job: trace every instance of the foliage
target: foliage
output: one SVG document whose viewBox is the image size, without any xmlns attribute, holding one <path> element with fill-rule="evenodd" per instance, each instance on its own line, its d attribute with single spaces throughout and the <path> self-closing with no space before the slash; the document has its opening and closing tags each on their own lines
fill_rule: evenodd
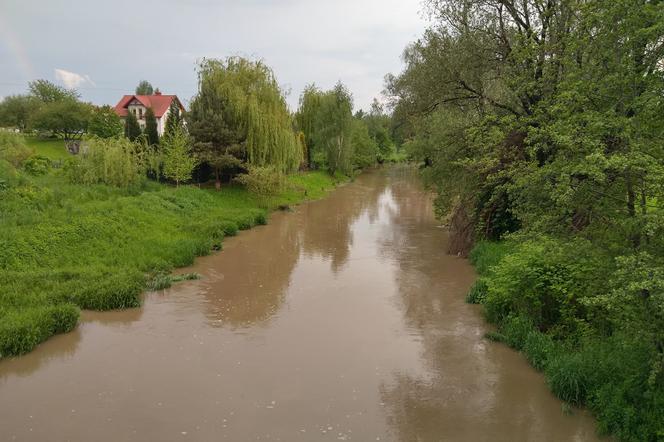
<svg viewBox="0 0 664 442">
<path fill-rule="evenodd" d="M 134 186 L 140 183 L 145 173 L 142 151 L 138 145 L 124 138 L 117 138 L 105 139 L 93 138 L 86 141 L 84 147 L 79 155 L 70 159 L 65 171 L 70 182 L 89 185 L 96 184 L 106 184 L 111 186 L 126 187 Z"/>
<path fill-rule="evenodd" d="M 259 61 L 252 61 L 238 57 L 231 57 L 224 60 L 206 59 L 199 66 L 199 92 L 192 101 L 191 110 L 188 114 L 188 128 L 195 141 L 195 150 L 199 158 L 214 169 L 216 181 L 219 186 L 222 173 L 236 174 L 241 163 L 262 167 L 271 166 L 285 173 L 297 170 L 302 160 L 302 146 L 293 129 L 292 119 L 281 90 L 271 69 Z"/>
<path fill-rule="evenodd" d="M 135 94 L 138 95 L 153 95 L 154 91 L 153 87 L 149 81 L 145 80 L 141 80 L 135 90 Z"/>
<path fill-rule="evenodd" d="M 338 170 L 348 175 L 352 172 L 354 147 L 351 141 L 353 126 L 353 117 L 352 113 L 353 103 L 351 94 L 340 81 L 332 90 L 325 92 L 319 90 L 313 85 L 306 87 L 300 99 L 300 106 L 296 119 L 299 127 L 305 134 L 305 138 L 309 163 L 309 167 L 319 168 L 323 167 L 334 173 Z"/>
<path fill-rule="evenodd" d="M 123 135 L 124 127 L 122 120 L 111 106 L 105 105 L 94 109 L 88 127 L 88 134 L 103 138 L 108 138 L 119 137 Z"/>
<path fill-rule="evenodd" d="M 33 96 L 27 95 L 14 95 L 5 97 L 0 104 L 0 127 L 8 127 L 17 128 L 23 132 L 29 128 L 32 118 L 36 112 L 40 104 Z"/>
<path fill-rule="evenodd" d="M 126 118 L 125 116 L 124 133 L 125 137 L 131 141 L 135 141 L 142 135 L 142 131 L 140 126 L 136 117 L 132 112 L 128 112 Z"/>
<path fill-rule="evenodd" d="M 159 145 L 159 137 L 156 117 L 152 108 L 148 107 L 145 114 L 145 126 L 144 133 L 146 136 L 148 145 L 153 146 Z"/>
<path fill-rule="evenodd" d="M 353 147 L 353 154 L 352 163 L 355 168 L 362 169 L 376 164 L 378 156 L 380 152 L 379 147 L 375 140 L 371 138 L 368 127 L 364 120 L 360 119 L 353 119 L 350 138 L 350 142 Z"/>
<path fill-rule="evenodd" d="M 168 134 L 162 139 L 163 161 L 163 173 L 166 177 L 175 181 L 178 187 L 181 182 L 185 182 L 191 179 L 193 171 L 197 164 L 197 160 L 193 155 L 191 149 L 191 142 L 189 136 L 181 127 L 175 126 L 172 133 Z"/>
<path fill-rule="evenodd" d="M 36 99 L 42 103 L 52 103 L 60 101 L 77 101 L 80 97 L 78 93 L 74 90 L 67 89 L 57 85 L 47 80 L 40 79 L 29 82 L 28 86 L 30 94 Z"/>
<path fill-rule="evenodd" d="M 262 198 L 268 198 L 278 194 L 283 190 L 284 184 L 284 179 L 281 173 L 273 168 L 267 167 L 250 166 L 247 173 L 239 175 L 235 178 L 237 182 L 245 186 L 249 192 Z"/>
<path fill-rule="evenodd" d="M 51 160 L 46 157 L 38 155 L 33 155 L 26 160 L 23 165 L 24 170 L 28 173 L 35 176 L 40 175 L 44 175 L 48 173 L 51 167 Z"/>
<path fill-rule="evenodd" d="M 15 168 L 21 167 L 26 160 L 34 153 L 34 150 L 28 147 L 23 136 L 10 132 L 4 131 L 0 131 L 0 160 L 4 160 L 10 164 Z"/>
<path fill-rule="evenodd" d="M 176 100 L 173 100 L 169 108 L 168 115 L 166 120 L 164 132 L 164 136 L 169 136 L 174 133 L 179 129 L 184 129 L 183 120 L 183 116 L 179 105 Z"/>
<path fill-rule="evenodd" d="M 86 131 L 91 117 L 91 109 L 89 105 L 70 99 L 61 99 L 63 100 L 47 102 L 40 107 L 39 111 L 35 114 L 33 122 L 34 127 L 39 130 L 47 131 L 66 140 L 72 140 L 81 139 Z"/>
</svg>

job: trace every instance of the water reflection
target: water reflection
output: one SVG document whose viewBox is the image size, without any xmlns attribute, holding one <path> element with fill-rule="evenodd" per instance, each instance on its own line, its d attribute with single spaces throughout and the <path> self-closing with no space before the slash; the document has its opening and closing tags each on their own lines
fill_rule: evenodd
<svg viewBox="0 0 664 442">
<path fill-rule="evenodd" d="M 13 376 L 28 377 L 41 369 L 46 365 L 54 361 L 61 361 L 73 358 L 77 351 L 82 336 L 79 328 L 65 335 L 57 335 L 39 347 L 39 351 L 34 351 L 26 355 L 0 361 L 0 386 L 9 381 Z"/>
</svg>

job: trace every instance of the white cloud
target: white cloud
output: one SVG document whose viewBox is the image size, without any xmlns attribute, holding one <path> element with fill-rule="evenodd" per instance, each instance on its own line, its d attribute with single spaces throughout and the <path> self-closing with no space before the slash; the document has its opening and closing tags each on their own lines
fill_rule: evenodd
<svg viewBox="0 0 664 442">
<path fill-rule="evenodd" d="M 65 70 L 56 68 L 54 70 L 56 79 L 62 83 L 66 87 L 70 89 L 76 88 L 82 85 L 89 84 L 95 87 L 95 84 L 88 75 L 83 75 Z"/>
</svg>

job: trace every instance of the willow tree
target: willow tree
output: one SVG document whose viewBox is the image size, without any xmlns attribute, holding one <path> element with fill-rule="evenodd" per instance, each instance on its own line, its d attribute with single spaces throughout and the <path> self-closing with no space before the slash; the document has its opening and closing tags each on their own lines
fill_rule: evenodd
<svg viewBox="0 0 664 442">
<path fill-rule="evenodd" d="M 296 171 L 302 161 L 303 147 L 293 129 L 293 122 L 284 97 L 271 69 L 260 61 L 253 61 L 238 57 L 231 57 L 224 60 L 206 59 L 199 64 L 199 91 L 192 101 L 189 116 L 189 130 L 195 141 L 195 149 L 200 158 L 214 169 L 217 184 L 224 170 L 240 163 L 256 166 L 270 166 L 283 173 Z"/>
<path fill-rule="evenodd" d="M 306 165 L 309 169 L 315 167 L 314 162 L 314 154 L 320 146 L 317 146 L 316 131 L 320 108 L 321 99 L 323 92 L 314 84 L 306 86 L 299 99 L 299 107 L 295 117 L 296 123 L 298 128 L 304 135 L 304 144 L 306 147 Z"/>
</svg>

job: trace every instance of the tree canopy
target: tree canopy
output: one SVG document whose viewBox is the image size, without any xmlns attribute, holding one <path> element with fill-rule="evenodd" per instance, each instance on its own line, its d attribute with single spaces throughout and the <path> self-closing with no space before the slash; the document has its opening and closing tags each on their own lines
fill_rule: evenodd
<svg viewBox="0 0 664 442">
<path fill-rule="evenodd" d="M 141 80 L 137 86 L 135 90 L 135 94 L 138 95 L 153 95 L 154 91 L 154 89 L 150 82 L 146 80 Z"/>
<path fill-rule="evenodd" d="M 94 109 L 88 127 L 88 133 L 103 138 L 109 138 L 121 136 L 123 135 L 124 129 L 123 122 L 111 106 L 105 105 Z"/>
<path fill-rule="evenodd" d="M 292 119 L 281 90 L 270 68 L 260 61 L 253 61 L 238 57 L 231 57 L 224 60 L 208 59 L 202 61 L 199 66 L 199 91 L 192 101 L 188 127 L 195 142 L 195 149 L 199 157 L 213 168 L 218 182 L 222 171 L 238 167 L 242 163 L 258 166 L 272 166 L 283 173 L 296 170 L 302 161 L 303 149 L 293 129 Z"/>
</svg>

